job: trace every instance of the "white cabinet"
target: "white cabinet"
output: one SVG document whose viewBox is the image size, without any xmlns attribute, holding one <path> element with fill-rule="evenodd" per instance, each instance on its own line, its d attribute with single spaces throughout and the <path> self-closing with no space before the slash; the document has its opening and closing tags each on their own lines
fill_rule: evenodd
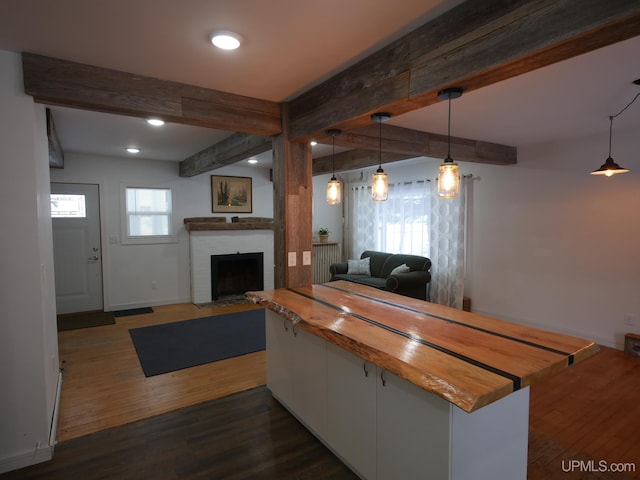
<svg viewBox="0 0 640 480">
<path fill-rule="evenodd" d="M 273 395 L 351 468 L 361 477 L 368 480 L 426 479 L 461 480 L 493 480 L 497 479 L 526 480 L 528 431 L 529 389 L 525 388 L 469 414 L 443 399 L 350 353 L 343 349 L 293 325 L 279 315 L 267 310 L 266 321 L 267 345 L 267 384 Z"/>
<path fill-rule="evenodd" d="M 378 369 L 377 406 L 377 480 L 447 479 L 449 467 L 450 426 L 449 415 L 451 404 L 445 400 L 424 390 L 397 376 Z"/>
<path fill-rule="evenodd" d="M 323 339 L 296 327 L 289 321 L 267 309 L 266 314 L 267 376 L 267 385 L 273 395 L 318 436 L 322 438 L 326 437 L 327 421 L 327 396 L 326 343 Z"/>
<path fill-rule="evenodd" d="M 327 349 L 328 391 L 327 395 L 328 405 L 328 421 L 327 442 L 346 464 L 363 478 L 376 479 L 376 366 L 371 364 L 328 342 Z"/>
<path fill-rule="evenodd" d="M 332 344 L 327 344 L 328 393 L 328 430 L 327 443 L 360 476 L 369 480 L 425 479 L 425 472 L 429 472 L 428 478 L 448 479 L 449 455 L 449 402 L 437 397 L 394 375 L 379 368 Z"/>
</svg>

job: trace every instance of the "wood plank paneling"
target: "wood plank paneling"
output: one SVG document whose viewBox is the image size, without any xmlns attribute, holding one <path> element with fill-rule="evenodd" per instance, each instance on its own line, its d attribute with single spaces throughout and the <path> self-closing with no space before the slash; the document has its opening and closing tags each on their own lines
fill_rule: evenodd
<svg viewBox="0 0 640 480">
<path fill-rule="evenodd" d="M 167 121 L 251 134 L 268 136 L 278 134 L 281 128 L 280 106 L 276 103 L 143 76 L 23 52 L 22 57 L 25 93 L 32 95 L 37 102 L 140 117 L 155 115 Z"/>
<path fill-rule="evenodd" d="M 184 177 L 188 177 L 227 166 L 246 159 L 252 156 L 261 154 L 272 149 L 272 141 L 270 137 L 265 137 L 256 135 L 238 134 L 234 134 L 229 137 L 195 154 L 180 162 L 180 176 Z"/>
<path fill-rule="evenodd" d="M 464 2 L 291 101 L 291 139 L 299 141 L 320 137 L 326 128 L 339 128 L 347 132 L 372 124 L 370 115 L 377 111 L 388 111 L 394 116 L 436 103 L 438 90 L 455 85 L 471 91 L 592 50 L 639 35 L 640 29 L 640 4 L 634 0 L 612 0 L 606 3 L 599 0 L 520 0 L 514 1 L 487 0 Z"/>
</svg>

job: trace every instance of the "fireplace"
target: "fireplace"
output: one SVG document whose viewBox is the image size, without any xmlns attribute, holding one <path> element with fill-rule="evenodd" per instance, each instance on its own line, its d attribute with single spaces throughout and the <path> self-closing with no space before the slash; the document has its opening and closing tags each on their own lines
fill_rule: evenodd
<svg viewBox="0 0 640 480">
<path fill-rule="evenodd" d="M 242 296 L 247 291 L 264 290 L 263 257 L 263 252 L 255 252 L 255 253 L 211 255 L 211 299 L 216 300 L 238 296 Z"/>
</svg>

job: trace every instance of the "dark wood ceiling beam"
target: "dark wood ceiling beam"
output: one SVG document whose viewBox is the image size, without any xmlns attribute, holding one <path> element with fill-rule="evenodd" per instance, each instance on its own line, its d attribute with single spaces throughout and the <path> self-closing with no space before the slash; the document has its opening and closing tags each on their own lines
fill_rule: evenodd
<svg viewBox="0 0 640 480">
<path fill-rule="evenodd" d="M 354 132 L 344 132 L 335 138 L 336 145 L 351 148 L 360 148 L 377 151 L 381 148 L 384 152 L 406 155 L 410 158 L 424 156 L 439 158 L 447 157 L 448 144 L 446 135 L 435 134 L 391 125 L 383 125 L 382 130 L 382 142 L 380 142 L 379 124 L 364 127 Z M 517 163 L 517 151 L 516 147 L 451 136 L 451 156 L 457 161 L 505 165 Z M 330 143 L 327 139 L 326 143 Z"/>
<path fill-rule="evenodd" d="M 533 70 L 640 34 L 640 3 L 636 0 L 530 0 L 468 0 L 298 97 L 290 102 L 291 138 L 296 141 L 306 141 L 323 136 L 324 129 L 335 128 L 350 131 L 371 124 L 370 115 L 377 111 L 387 111 L 396 116 L 437 102 L 437 91 L 453 85 L 472 91 Z"/>
<path fill-rule="evenodd" d="M 281 133 L 280 105 L 274 102 L 221 92 L 204 88 L 92 66 L 23 52 L 22 58 L 25 93 L 33 96 L 36 102 L 139 117 L 157 116 L 166 121 L 250 134 L 270 136 Z"/>
<path fill-rule="evenodd" d="M 313 159 L 313 166 L 312 171 L 314 176 L 316 175 L 332 173 L 332 171 L 339 172 L 347 171 L 376 166 L 380 163 L 380 154 L 378 150 L 355 149 L 335 154 L 335 162 L 331 155 L 326 156 Z M 392 152 L 382 152 L 382 158 L 381 163 L 385 164 L 416 157 L 416 155 L 394 153 Z M 335 170 L 332 168 L 335 163 Z"/>
<path fill-rule="evenodd" d="M 217 169 L 246 159 L 252 156 L 257 155 L 272 149 L 272 138 L 263 136 L 242 134 L 237 133 L 195 154 L 180 162 L 179 168 L 181 177 L 189 177 Z"/>
</svg>

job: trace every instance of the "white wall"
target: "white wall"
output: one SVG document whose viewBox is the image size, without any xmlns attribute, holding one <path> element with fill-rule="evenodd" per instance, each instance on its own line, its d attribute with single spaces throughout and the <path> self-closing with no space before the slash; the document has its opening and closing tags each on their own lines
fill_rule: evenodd
<svg viewBox="0 0 640 480">
<path fill-rule="evenodd" d="M 0 390 L 0 473 L 48 459 L 52 452 L 49 442 L 50 428 L 55 404 L 58 375 L 58 363 L 53 271 L 52 236 L 49 208 L 49 173 L 44 106 L 34 104 L 32 98 L 23 94 L 21 60 L 18 54 L 0 51 L 0 158 L 2 162 L 0 215 L 3 227 L 0 236 L 0 254 L 2 258 L 0 273 L 0 304 L 1 308 L 0 331 Z"/>
<path fill-rule="evenodd" d="M 68 153 L 65 157 L 65 169 L 51 169 L 51 182 L 86 183 L 98 183 L 100 189 L 104 275 L 105 309 L 116 310 L 142 306 L 190 302 L 189 237 L 182 220 L 186 217 L 209 216 L 222 216 L 211 212 L 211 198 L 210 173 L 184 178 L 178 175 L 178 163 L 135 158 L 107 157 Z M 177 232 L 177 243 L 146 245 L 122 244 L 121 189 L 123 185 L 140 186 L 171 187 L 173 196 L 173 212 L 174 226 Z M 273 217 L 273 184 L 269 180 L 269 170 L 230 166 L 211 172 L 217 175 L 252 176 L 253 198 L 253 212 L 237 216 Z M 152 281 L 157 285 L 157 289 L 152 289 Z"/>
<path fill-rule="evenodd" d="M 318 229 L 322 227 L 327 227 L 330 231 L 330 241 L 342 244 L 343 228 L 343 215 L 344 201 L 337 205 L 328 205 L 326 202 L 326 188 L 332 174 L 325 174 L 313 177 L 313 208 L 312 212 L 313 218 L 312 220 L 314 241 L 318 241 Z M 341 178 L 343 196 L 344 194 L 345 185 Z"/>
<path fill-rule="evenodd" d="M 622 348 L 624 333 L 631 331 L 640 332 L 640 215 L 640 166 L 637 162 L 640 140 L 636 132 L 616 132 L 614 155 L 617 161 L 631 169 L 631 173 L 608 178 L 590 175 L 589 172 L 602 164 L 607 154 L 608 138 L 585 138 L 519 149 L 517 166 L 502 167 L 466 164 L 464 170 L 480 178 L 473 183 L 473 205 L 468 274 L 468 294 L 472 297 L 474 310 L 517 321 L 584 336 L 606 345 Z M 624 317 L 628 313 L 636 316 L 636 327 L 624 326 Z"/>
<path fill-rule="evenodd" d="M 466 294 L 472 298 L 472 310 L 495 317 L 585 337 L 608 346 L 623 348 L 624 332 L 640 333 L 640 187 L 640 136 L 634 131 L 617 131 L 614 140 L 614 158 L 633 172 L 609 178 L 589 175 L 590 171 L 600 166 L 607 156 L 608 139 L 606 130 L 602 136 L 519 148 L 517 165 L 501 166 L 461 163 L 461 173 L 475 176 L 471 183 Z M 391 182 L 419 178 L 435 178 L 439 161 L 423 158 L 406 166 L 384 165 Z M 316 200 L 314 213 L 328 223 L 327 216 L 341 213 Z M 623 325 L 626 314 L 634 315 L 635 326 Z"/>
</svg>

